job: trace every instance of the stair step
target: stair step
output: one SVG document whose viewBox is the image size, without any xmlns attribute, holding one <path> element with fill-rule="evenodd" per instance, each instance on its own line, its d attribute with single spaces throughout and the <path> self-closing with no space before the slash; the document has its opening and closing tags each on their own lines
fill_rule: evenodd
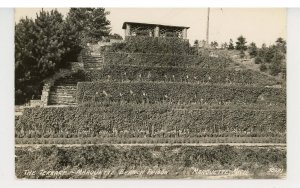
<svg viewBox="0 0 300 188">
<path fill-rule="evenodd" d="M 88 70 L 101 70 L 103 68 L 85 68 Z"/>
<path fill-rule="evenodd" d="M 102 55 L 100 54 L 96 54 L 92 55 L 82 55 L 82 57 L 92 58 L 97 57 L 102 57 Z"/>
<path fill-rule="evenodd" d="M 100 62 L 85 62 L 84 65 L 89 64 L 97 65 L 98 63 L 100 65 L 104 63 Z"/>
<path fill-rule="evenodd" d="M 56 83 L 56 85 L 61 85 L 65 86 L 70 87 L 74 86 L 76 89 L 76 86 L 78 82 L 74 83 L 70 83 L 58 82 L 60 83 Z"/>
<path fill-rule="evenodd" d="M 103 60 L 103 58 L 83 58 L 81 59 L 87 61 L 92 60 L 90 61 L 97 60 Z"/>
<path fill-rule="evenodd" d="M 55 94 L 50 94 L 49 97 L 49 99 L 55 99 L 62 98 L 71 99 L 76 97 L 75 93 L 74 95 L 70 95 L 60 94 L 59 95 Z"/>
<path fill-rule="evenodd" d="M 82 57 L 82 59 L 103 59 L 103 57 Z"/>
<path fill-rule="evenodd" d="M 58 93 L 54 92 L 56 93 L 49 93 L 49 97 L 56 98 L 61 98 L 59 97 L 64 98 L 74 98 L 76 95 L 76 93 L 71 94 L 67 93 Z"/>
<path fill-rule="evenodd" d="M 101 65 L 103 63 L 99 62 L 86 62 L 83 64 L 90 64 L 97 65 L 97 64 Z"/>
<path fill-rule="evenodd" d="M 75 86 L 54 86 L 53 89 L 57 89 L 62 90 L 60 89 L 69 90 L 76 90 L 77 88 L 77 86 L 73 87 Z"/>
<path fill-rule="evenodd" d="M 75 103 L 51 103 L 48 105 L 76 105 L 78 103 L 73 102 Z"/>
<path fill-rule="evenodd" d="M 61 93 L 75 93 L 76 91 L 76 89 L 64 89 L 60 88 L 62 89 L 54 89 L 50 90 L 50 92 Z"/>
<path fill-rule="evenodd" d="M 49 100 L 55 100 L 59 99 L 66 100 L 75 100 L 75 96 L 49 96 Z"/>
<path fill-rule="evenodd" d="M 76 103 L 76 100 L 71 100 L 73 101 L 69 100 L 49 100 L 49 103 L 52 104 L 61 104 L 72 103 Z"/>
<path fill-rule="evenodd" d="M 76 100 L 74 96 L 66 97 L 67 96 L 62 97 L 62 96 L 57 97 L 59 96 L 53 97 L 55 96 L 50 96 L 49 99 L 49 101 L 56 101 L 60 100 L 65 101 L 75 101 Z"/>
</svg>

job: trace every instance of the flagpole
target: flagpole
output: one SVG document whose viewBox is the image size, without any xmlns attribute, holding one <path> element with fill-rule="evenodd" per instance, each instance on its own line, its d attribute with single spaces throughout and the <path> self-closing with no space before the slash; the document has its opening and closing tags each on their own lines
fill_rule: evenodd
<svg viewBox="0 0 300 188">
<path fill-rule="evenodd" d="M 209 20 L 210 12 L 210 8 L 208 8 L 207 15 L 207 24 L 206 39 L 206 47 L 210 46 L 209 45 Z"/>
</svg>

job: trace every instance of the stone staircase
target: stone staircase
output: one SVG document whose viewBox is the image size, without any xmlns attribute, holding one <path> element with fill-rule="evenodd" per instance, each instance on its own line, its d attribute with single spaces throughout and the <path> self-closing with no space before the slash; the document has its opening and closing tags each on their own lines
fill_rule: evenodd
<svg viewBox="0 0 300 188">
<path fill-rule="evenodd" d="M 103 56 L 99 54 L 93 54 L 93 53 L 89 55 L 82 55 L 82 60 L 84 64 L 84 69 L 92 70 L 95 69 L 101 69 L 103 64 Z"/>
<path fill-rule="evenodd" d="M 76 98 L 77 82 L 83 81 L 79 78 L 70 76 L 69 77 L 58 79 L 50 89 L 49 95 L 49 99 L 48 104 L 51 105 L 76 105 Z"/>
<path fill-rule="evenodd" d="M 69 86 L 52 86 L 50 91 L 49 100 L 49 105 L 76 105 L 76 92 L 77 86 L 71 85 L 67 85 Z"/>
<path fill-rule="evenodd" d="M 20 116 L 24 115 L 23 114 L 24 108 L 23 106 L 15 106 L 15 122 L 17 122 L 19 120 Z"/>
</svg>

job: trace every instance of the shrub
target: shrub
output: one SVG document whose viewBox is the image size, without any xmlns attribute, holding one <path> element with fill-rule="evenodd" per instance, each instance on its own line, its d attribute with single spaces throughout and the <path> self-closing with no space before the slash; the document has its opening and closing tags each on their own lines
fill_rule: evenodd
<svg viewBox="0 0 300 188">
<path fill-rule="evenodd" d="M 261 57 L 256 57 L 255 60 L 255 64 L 261 64 L 262 62 L 262 61 Z"/>
<path fill-rule="evenodd" d="M 223 69 L 225 70 L 206 68 L 199 68 L 177 67 L 160 67 L 142 66 L 120 65 L 108 65 L 99 70 L 92 70 L 86 71 L 84 76 L 88 80 L 93 82 L 98 81 L 117 81 L 121 82 L 125 81 L 142 81 L 165 82 L 178 82 L 201 83 L 226 83 L 230 84 L 235 83 L 247 84 L 268 85 L 272 85 L 279 84 L 274 80 L 267 76 L 255 71 L 249 70 L 233 70 Z"/>
<path fill-rule="evenodd" d="M 260 68 L 260 71 L 265 72 L 267 70 L 267 66 L 265 64 L 261 64 L 259 68 Z"/>
<path fill-rule="evenodd" d="M 97 175 L 89 174 L 88 176 L 84 175 L 77 176 L 73 174 L 68 174 L 53 176 L 42 176 L 39 172 L 32 176 L 26 176 L 23 170 L 30 170 L 72 171 L 76 172 L 79 169 L 85 171 L 102 169 L 111 171 L 117 177 L 137 177 L 133 175 L 123 176 L 118 172 L 118 169 L 143 169 L 152 169 L 157 166 L 168 171 L 168 175 L 163 176 L 172 178 L 176 175 L 182 177 L 188 176 L 184 172 L 191 172 L 191 167 L 197 168 L 205 170 L 207 169 L 211 170 L 215 168 L 219 170 L 238 169 L 245 168 L 252 176 L 258 166 L 261 169 L 264 176 L 271 167 L 276 167 L 281 168 L 286 172 L 286 150 L 269 147 L 265 148 L 245 147 L 234 147 L 225 145 L 221 146 L 212 146 L 208 147 L 202 146 L 174 146 L 170 147 L 162 146 L 143 147 L 139 146 L 129 147 L 99 146 L 94 146 L 72 147 L 67 148 L 49 147 L 33 148 L 29 150 L 28 148 L 16 148 L 16 176 L 19 178 L 59 178 L 63 179 L 68 178 L 104 178 L 110 176 Z M 143 177 L 149 178 L 149 175 L 144 174 Z M 164 157 L 156 157 L 153 153 L 158 155 Z"/>
<path fill-rule="evenodd" d="M 135 36 L 133 37 L 127 36 L 124 43 L 116 43 L 112 45 L 109 49 L 109 51 L 115 52 L 119 52 L 138 53 L 155 53 L 182 54 L 189 54 L 190 52 L 190 46 L 188 40 L 184 40 L 176 37 L 169 37 L 165 38 L 157 37 L 151 37 Z"/>
<path fill-rule="evenodd" d="M 60 137 L 58 133 L 63 133 L 65 138 L 74 137 L 90 137 L 93 135 L 99 138 L 112 137 L 130 138 L 135 137 L 201 137 L 216 134 L 219 136 L 248 136 L 252 133 L 256 133 L 256 136 L 284 136 L 286 131 L 286 116 L 284 108 L 273 110 L 263 110 L 259 107 L 255 107 L 246 109 L 242 106 L 233 108 L 224 106 L 214 107 L 206 107 L 178 105 L 160 104 L 147 105 L 131 104 L 87 104 L 76 107 L 61 107 L 25 109 L 24 114 L 16 124 L 16 137 L 29 137 L 31 133 L 42 135 L 48 134 L 52 137 Z"/>
<path fill-rule="evenodd" d="M 275 104 L 280 103 L 285 104 L 285 93 L 284 89 L 276 88 L 257 87 L 245 86 L 239 86 L 207 85 L 203 85 L 183 83 L 152 83 L 146 82 L 130 83 L 108 82 L 79 82 L 77 88 L 77 102 L 80 103 L 91 101 L 122 101 L 142 103 L 168 102 L 173 103 L 209 103 L 209 104 L 230 102 L 231 103 L 271 103 Z"/>
<path fill-rule="evenodd" d="M 155 53 L 157 54 L 145 53 L 133 53 L 106 52 L 104 55 L 104 65 L 128 65 L 151 66 L 170 66 L 189 67 L 214 68 L 220 68 L 222 69 L 228 66 L 228 64 L 232 62 L 231 58 L 221 56 L 215 57 L 210 57 L 209 54 L 204 54 L 196 56 L 196 55 L 169 54 Z"/>
<path fill-rule="evenodd" d="M 280 61 L 277 60 L 273 61 L 269 67 L 270 69 L 270 75 L 275 76 L 277 76 L 282 70 L 282 68 L 281 61 Z"/>
</svg>

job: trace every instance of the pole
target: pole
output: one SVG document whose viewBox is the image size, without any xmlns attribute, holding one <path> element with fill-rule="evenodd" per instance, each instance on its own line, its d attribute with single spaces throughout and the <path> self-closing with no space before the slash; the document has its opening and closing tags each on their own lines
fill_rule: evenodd
<svg viewBox="0 0 300 188">
<path fill-rule="evenodd" d="M 210 8 L 208 8 L 207 17 L 207 25 L 206 38 L 206 45 L 208 48 L 209 44 L 209 20 L 210 12 Z"/>
</svg>

